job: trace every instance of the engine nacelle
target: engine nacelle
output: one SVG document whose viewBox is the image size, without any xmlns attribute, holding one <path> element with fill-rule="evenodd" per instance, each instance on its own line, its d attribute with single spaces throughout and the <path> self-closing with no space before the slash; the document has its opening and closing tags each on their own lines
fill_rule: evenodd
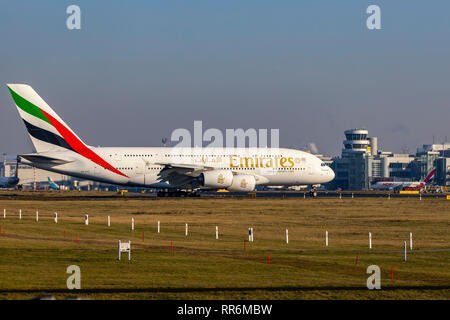
<svg viewBox="0 0 450 320">
<path fill-rule="evenodd" d="M 213 189 L 226 188 L 232 185 L 233 175 L 231 171 L 219 170 L 213 170 L 211 171 L 206 171 L 200 174 L 198 178 L 201 186 Z"/>
<path fill-rule="evenodd" d="M 239 174 L 234 176 L 232 182 L 231 186 L 226 189 L 233 192 L 249 192 L 254 190 L 255 189 L 256 181 L 254 176 L 250 175 L 245 175 Z"/>
</svg>

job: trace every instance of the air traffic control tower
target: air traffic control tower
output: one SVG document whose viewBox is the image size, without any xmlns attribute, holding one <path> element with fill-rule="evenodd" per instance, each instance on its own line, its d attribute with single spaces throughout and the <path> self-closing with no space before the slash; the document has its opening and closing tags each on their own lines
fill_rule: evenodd
<svg viewBox="0 0 450 320">
<path fill-rule="evenodd" d="M 356 153 L 365 153 L 370 152 L 371 141 L 367 138 L 368 134 L 368 130 L 364 129 L 351 129 L 344 131 L 346 139 L 343 141 L 344 147 L 342 151 L 342 157 L 350 156 Z"/>
</svg>

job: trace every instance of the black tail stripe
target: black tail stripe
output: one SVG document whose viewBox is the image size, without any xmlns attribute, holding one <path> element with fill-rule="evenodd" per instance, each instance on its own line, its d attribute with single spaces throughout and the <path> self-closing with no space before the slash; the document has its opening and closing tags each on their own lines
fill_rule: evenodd
<svg viewBox="0 0 450 320">
<path fill-rule="evenodd" d="M 74 151 L 72 147 L 61 137 L 49 131 L 42 129 L 31 124 L 23 119 L 22 119 L 30 135 L 37 139 L 57 146 L 68 149 L 69 150 Z"/>
</svg>

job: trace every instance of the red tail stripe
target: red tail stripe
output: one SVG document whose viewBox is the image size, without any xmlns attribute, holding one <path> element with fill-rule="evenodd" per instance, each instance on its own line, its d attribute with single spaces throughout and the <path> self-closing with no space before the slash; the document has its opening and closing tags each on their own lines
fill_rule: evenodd
<svg viewBox="0 0 450 320">
<path fill-rule="evenodd" d="M 114 168 L 114 167 L 104 160 L 80 141 L 75 135 L 57 120 L 52 116 L 43 110 L 41 110 L 47 118 L 62 136 L 67 143 L 78 153 L 88 159 L 108 170 L 115 173 L 128 178 L 126 175 Z"/>
<path fill-rule="evenodd" d="M 428 182 L 433 176 L 436 170 L 434 168 L 428 175 L 424 181 L 425 183 L 429 183 Z"/>
</svg>

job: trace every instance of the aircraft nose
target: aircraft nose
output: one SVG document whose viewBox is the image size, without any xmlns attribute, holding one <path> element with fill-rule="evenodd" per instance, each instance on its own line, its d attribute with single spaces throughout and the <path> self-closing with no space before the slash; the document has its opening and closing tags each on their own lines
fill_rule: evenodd
<svg viewBox="0 0 450 320">
<path fill-rule="evenodd" d="M 327 168 L 329 169 L 328 174 L 330 180 L 328 181 L 332 181 L 335 177 L 335 174 L 333 170 L 331 168 Z"/>
</svg>

